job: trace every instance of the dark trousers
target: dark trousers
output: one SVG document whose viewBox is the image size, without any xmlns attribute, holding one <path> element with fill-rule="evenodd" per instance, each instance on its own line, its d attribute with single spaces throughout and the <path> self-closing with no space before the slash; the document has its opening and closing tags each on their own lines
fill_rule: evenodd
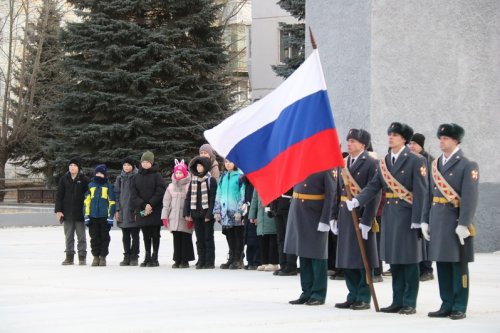
<svg viewBox="0 0 500 333">
<path fill-rule="evenodd" d="M 336 267 L 336 263 L 337 235 L 335 235 L 331 232 L 329 232 L 328 239 L 328 258 L 327 260 L 328 270 L 342 271 L 342 269 L 337 269 Z"/>
<path fill-rule="evenodd" d="M 245 255 L 249 266 L 257 266 L 261 265 L 260 248 L 258 238 L 256 232 L 256 225 L 252 223 L 247 219 L 245 219 L 244 242 L 246 246 L 246 251 Z"/>
<path fill-rule="evenodd" d="M 153 248 L 153 254 L 157 259 L 160 243 L 160 239 L 161 235 L 160 234 L 161 226 L 144 226 L 146 227 L 141 227 L 141 230 L 143 234 L 143 239 L 145 248 L 146 256 L 151 255 L 151 245 Z"/>
<path fill-rule="evenodd" d="M 416 303 L 419 286 L 419 263 L 414 264 L 391 264 L 390 266 L 392 275 L 393 305 L 406 306 L 416 308 Z"/>
<path fill-rule="evenodd" d="M 297 270 L 297 256 L 292 254 L 288 254 L 284 253 L 284 246 L 286 233 L 287 219 L 287 215 L 278 214 L 274 218 L 276 223 L 277 235 L 277 241 L 279 258 L 279 262 L 281 270 L 285 269 L 290 270 Z"/>
<path fill-rule="evenodd" d="M 360 302 L 371 303 L 371 296 L 369 286 L 366 281 L 365 269 L 344 269 L 344 274 L 347 287 L 349 291 L 347 298 L 348 301 L 353 302 Z"/>
<path fill-rule="evenodd" d="M 109 253 L 110 234 L 109 233 L 112 226 L 107 223 L 107 218 L 90 218 L 89 227 L 90 242 L 91 248 L 91 252 L 93 256 L 101 256 L 106 257 Z"/>
<path fill-rule="evenodd" d="M 192 238 L 192 234 L 190 233 L 175 231 L 173 231 L 173 244 L 174 248 L 173 259 L 176 263 L 187 263 L 195 259 L 194 254 Z"/>
<path fill-rule="evenodd" d="M 196 237 L 197 238 L 196 243 L 198 258 L 198 266 L 210 266 L 214 265 L 215 259 L 214 227 L 214 222 L 213 220 L 206 222 L 204 218 L 193 218 L 194 225 Z"/>
<path fill-rule="evenodd" d="M 379 232 L 374 235 L 376 235 L 377 253 L 379 254 L 379 258 L 381 257 L 380 252 L 380 246 L 381 230 L 382 226 L 381 222 L 381 218 L 382 217 L 378 216 L 375 218 L 379 225 Z M 379 276 L 382 274 L 383 270 L 383 265 L 382 260 L 379 260 L 379 265 L 378 267 L 374 269 L 374 274 L 375 276 Z"/>
<path fill-rule="evenodd" d="M 124 255 L 132 258 L 137 259 L 139 255 L 140 247 L 140 242 L 139 238 L 140 228 L 138 227 L 134 227 L 132 228 L 122 228 L 122 240 L 124 251 Z"/>
<path fill-rule="evenodd" d="M 244 237 L 244 226 L 235 226 L 230 228 L 225 228 L 226 237 L 228 243 L 230 256 L 229 259 L 230 262 L 236 262 L 243 259 Z"/>
<path fill-rule="evenodd" d="M 63 224 L 64 228 L 65 238 L 65 246 L 66 244 L 65 252 L 68 254 L 75 254 L 75 242 L 74 237 L 76 233 L 78 243 L 77 244 L 78 256 L 85 257 L 87 252 L 86 233 L 85 229 L 85 225 L 83 221 L 76 221 L 64 220 Z"/>
<path fill-rule="evenodd" d="M 468 264 L 466 268 L 467 282 L 467 286 L 465 289 L 462 284 L 462 276 L 461 263 L 449 262 L 436 262 L 440 295 L 442 302 L 441 309 L 449 311 L 460 311 L 465 313 L 467 309 L 469 292 L 469 284 L 470 282 L 468 270 Z"/>
<path fill-rule="evenodd" d="M 302 292 L 300 299 L 308 300 L 311 299 L 322 301 L 326 300 L 327 286 L 327 272 L 328 268 L 326 259 L 313 259 L 300 257 L 300 276 Z"/>
<path fill-rule="evenodd" d="M 277 234 L 269 234 L 267 235 L 258 236 L 261 253 L 261 261 L 263 265 L 269 264 L 278 265 L 278 257 Z"/>
</svg>

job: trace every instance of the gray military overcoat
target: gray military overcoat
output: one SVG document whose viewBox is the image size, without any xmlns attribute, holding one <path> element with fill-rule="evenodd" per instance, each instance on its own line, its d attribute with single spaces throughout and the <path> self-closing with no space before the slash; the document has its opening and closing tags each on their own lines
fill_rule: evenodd
<svg viewBox="0 0 500 333">
<path fill-rule="evenodd" d="M 437 160 L 438 169 L 448 183 L 461 197 L 460 207 L 458 209 L 451 204 L 429 203 L 424 216 L 429 216 L 430 237 L 429 252 L 429 260 L 433 261 L 448 262 L 460 262 L 460 243 L 458 237 L 455 232 L 457 225 L 470 227 L 472 223 L 478 200 L 479 169 L 477 163 L 469 160 L 463 155 L 463 151 L 459 150 L 443 167 L 442 162 L 442 156 Z M 467 237 L 465 241 L 464 249 L 465 253 L 465 260 L 469 262 L 474 262 L 473 237 Z M 432 178 L 431 183 L 431 190 L 434 197 L 443 197 Z"/>
<path fill-rule="evenodd" d="M 306 194 L 325 194 L 325 200 L 310 200 L 292 199 L 289 213 L 285 239 L 284 252 L 290 254 L 294 254 L 300 257 L 315 259 L 327 259 L 328 255 L 328 232 L 322 232 L 316 231 L 320 222 L 328 225 L 332 214 L 331 210 L 335 188 L 331 170 L 313 174 L 308 177 L 302 182 L 294 186 L 294 192 Z"/>
<path fill-rule="evenodd" d="M 390 161 L 391 154 L 385 155 L 385 161 L 390 173 L 408 190 L 413 193 L 413 204 L 408 203 L 398 198 L 383 198 L 384 202 L 382 217 L 381 238 L 380 246 L 381 250 L 381 259 L 390 264 L 414 264 L 422 261 L 422 242 L 419 229 L 411 229 L 411 223 L 423 223 L 422 214 L 428 193 L 427 169 L 425 160 L 410 151 L 408 147 L 404 147 L 394 166 Z M 362 207 L 366 205 L 382 188 L 388 193 L 392 193 L 383 178 L 382 172 L 378 172 L 364 189 L 361 194 L 356 197 Z"/>
<path fill-rule="evenodd" d="M 333 208 L 334 216 L 337 220 L 338 224 L 337 252 L 336 267 L 350 269 L 360 269 L 364 268 L 360 250 L 355 231 L 352 216 L 352 212 L 348 210 L 345 202 L 341 202 L 341 196 L 348 197 L 341 174 L 341 169 L 339 169 L 337 174 L 333 174 L 338 183 L 337 188 L 339 192 L 334 201 Z M 362 190 L 377 173 L 378 164 L 377 160 L 369 156 L 368 152 L 365 151 L 357 158 L 351 167 L 351 157 L 348 158 L 347 163 L 350 173 Z M 377 195 L 363 206 L 357 209 L 360 223 L 372 227 L 380 200 L 380 195 Z M 369 232 L 368 240 L 364 240 L 365 247 L 370 268 L 374 268 L 378 267 L 379 262 L 376 244 L 376 236 L 373 232 Z"/>
</svg>

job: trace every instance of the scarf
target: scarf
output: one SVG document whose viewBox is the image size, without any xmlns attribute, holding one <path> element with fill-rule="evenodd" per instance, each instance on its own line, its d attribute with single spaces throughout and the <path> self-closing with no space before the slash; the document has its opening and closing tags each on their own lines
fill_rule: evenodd
<svg viewBox="0 0 500 333">
<path fill-rule="evenodd" d="M 193 210 L 197 208 L 197 201 L 198 183 L 200 183 L 201 189 L 201 205 L 202 209 L 207 209 L 209 208 L 208 201 L 208 193 L 207 184 L 206 180 L 208 179 L 208 175 L 206 175 L 202 177 L 195 176 L 193 175 L 191 183 L 191 201 L 190 208 Z"/>
</svg>

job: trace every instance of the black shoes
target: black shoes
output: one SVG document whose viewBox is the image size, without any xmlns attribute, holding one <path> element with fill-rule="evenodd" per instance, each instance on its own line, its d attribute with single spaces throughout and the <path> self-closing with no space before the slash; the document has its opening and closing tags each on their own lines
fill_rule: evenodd
<svg viewBox="0 0 500 333">
<path fill-rule="evenodd" d="M 104 256 L 100 256 L 99 259 L 99 266 L 105 266 L 107 265 L 106 261 L 106 257 Z"/>
<path fill-rule="evenodd" d="M 404 307 L 402 306 L 391 304 L 389 307 L 381 308 L 380 311 L 386 313 L 397 313 Z"/>
<path fill-rule="evenodd" d="M 278 276 L 296 276 L 298 274 L 297 269 L 291 269 L 285 268 L 285 269 L 278 271 Z"/>
<path fill-rule="evenodd" d="M 86 265 L 86 256 L 79 256 L 79 265 L 82 266 Z"/>
<path fill-rule="evenodd" d="M 314 299 L 309 299 L 306 303 L 305 301 L 305 305 L 314 306 L 318 305 L 322 305 L 326 302 Z"/>
<path fill-rule="evenodd" d="M 243 269 L 248 270 L 257 270 L 257 266 L 251 265 L 247 265 L 243 267 L 245 268 Z"/>
<path fill-rule="evenodd" d="M 127 255 L 125 255 L 123 261 L 122 261 L 118 264 L 121 266 L 129 266 L 130 264 L 130 257 Z"/>
<path fill-rule="evenodd" d="M 430 312 L 428 313 L 428 317 L 435 318 L 442 318 L 449 317 L 451 313 L 451 311 L 449 310 L 439 309 L 439 310 L 434 312 Z"/>
<path fill-rule="evenodd" d="M 336 303 L 335 306 L 336 308 L 343 309 L 348 309 L 355 303 L 353 302 L 348 300 L 342 303 Z"/>
<path fill-rule="evenodd" d="M 400 314 L 409 315 L 414 314 L 416 313 L 416 309 L 413 307 L 408 306 L 404 306 L 397 312 Z"/>
<path fill-rule="evenodd" d="M 356 302 L 352 304 L 351 303 L 350 309 L 355 310 L 363 310 L 370 309 L 370 304 L 362 301 L 358 301 L 360 302 Z"/>
<path fill-rule="evenodd" d="M 296 305 L 306 304 L 309 301 L 306 299 L 302 299 L 300 298 L 295 300 L 289 301 L 289 304 Z"/>
<path fill-rule="evenodd" d="M 429 273 L 423 273 L 419 278 L 420 282 L 422 282 L 429 281 L 434 279 L 434 276 L 432 272 L 427 272 Z"/>
<path fill-rule="evenodd" d="M 188 262 L 181 262 L 179 266 L 179 268 L 183 269 L 184 268 L 188 268 L 190 267 Z"/>
<path fill-rule="evenodd" d="M 179 262 L 175 262 L 172 266 L 173 270 L 174 269 L 180 268 L 180 263 Z"/>
<path fill-rule="evenodd" d="M 129 266 L 138 266 L 138 258 L 136 257 L 132 258 L 131 257 L 129 264 Z"/>
<path fill-rule="evenodd" d="M 464 312 L 458 311 L 452 311 L 449 317 L 453 320 L 458 320 L 466 318 L 466 314 Z"/>
</svg>

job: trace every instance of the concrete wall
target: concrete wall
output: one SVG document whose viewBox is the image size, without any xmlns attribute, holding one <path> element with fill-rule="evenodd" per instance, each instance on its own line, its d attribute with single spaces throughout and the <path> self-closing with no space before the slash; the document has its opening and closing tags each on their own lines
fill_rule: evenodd
<svg viewBox="0 0 500 333">
<path fill-rule="evenodd" d="M 440 123 L 455 122 L 463 126 L 466 132 L 462 147 L 466 155 L 479 163 L 481 176 L 480 189 L 480 201 L 475 220 L 478 230 L 476 243 L 478 251 L 489 251 L 500 250 L 500 225 L 496 222 L 500 217 L 500 176 L 497 171 L 500 167 L 500 158 L 495 144 L 499 142 L 500 88 L 500 0 L 440 0 L 343 0 L 339 1 L 309 0 L 306 6 L 306 22 L 312 28 L 318 43 L 337 127 L 342 141 L 350 127 L 362 127 L 371 131 L 375 150 L 381 156 L 386 150 L 386 129 L 392 121 L 405 122 L 427 137 L 425 148 L 436 156 L 440 154 L 435 133 Z"/>
<path fill-rule="evenodd" d="M 252 0 L 252 20 L 251 33 L 250 74 L 252 97 L 253 100 L 262 98 L 279 85 L 284 80 L 275 74 L 270 65 L 277 65 L 280 63 L 279 54 L 279 22 L 292 23 L 298 22 L 289 13 L 281 9 L 276 3 L 276 1 L 262 0 Z"/>
</svg>

